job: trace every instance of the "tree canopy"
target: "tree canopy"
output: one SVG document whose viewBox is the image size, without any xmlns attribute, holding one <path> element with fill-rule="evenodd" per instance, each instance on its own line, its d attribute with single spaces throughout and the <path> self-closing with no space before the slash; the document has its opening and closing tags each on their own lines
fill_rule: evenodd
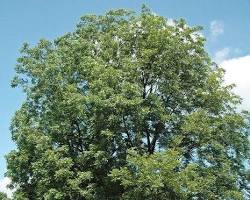
<svg viewBox="0 0 250 200">
<path fill-rule="evenodd" d="M 6 193 L 2 192 L 0 192 L 0 200 L 9 200 L 9 198 L 8 198 Z"/>
<path fill-rule="evenodd" d="M 88 15 L 82 17 L 74 32 L 66 34 L 52 41 L 42 39 L 34 48 L 24 43 L 18 63 L 12 85 L 22 87 L 27 97 L 22 106 L 16 113 L 11 124 L 12 137 L 18 147 L 7 155 L 8 170 L 7 174 L 12 180 L 11 186 L 15 189 L 14 198 L 20 200 L 30 200 L 43 199 L 47 200 L 134 199 L 139 200 L 168 199 L 172 200 L 205 199 L 246 199 L 249 191 L 245 162 L 249 157 L 248 124 L 248 112 L 240 112 L 237 108 L 241 99 L 232 92 L 233 85 L 225 85 L 223 81 L 224 71 L 211 61 L 204 47 L 205 39 L 199 33 L 200 27 L 190 27 L 183 19 L 177 20 L 173 23 L 143 7 L 141 13 L 137 14 L 123 9 L 110 11 L 104 15 Z"/>
</svg>

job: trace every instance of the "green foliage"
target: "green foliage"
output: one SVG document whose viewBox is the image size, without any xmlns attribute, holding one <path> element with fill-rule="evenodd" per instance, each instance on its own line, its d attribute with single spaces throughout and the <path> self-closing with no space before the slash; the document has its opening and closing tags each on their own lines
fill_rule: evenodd
<svg viewBox="0 0 250 200">
<path fill-rule="evenodd" d="M 6 196 L 8 195 L 2 192 L 0 192 L 0 200 L 8 200 L 10 199 Z"/>
<path fill-rule="evenodd" d="M 11 178 L 15 191 L 14 198 L 19 200 L 34 199 L 59 200 L 123 199 L 244 199 L 248 193 L 249 175 L 244 164 L 249 157 L 248 125 L 248 113 L 240 113 L 236 109 L 241 100 L 231 92 L 232 86 L 223 86 L 223 70 L 213 63 L 204 49 L 204 38 L 198 34 L 200 27 L 189 27 L 183 19 L 175 21 L 171 26 L 165 18 L 152 13 L 144 6 L 140 15 L 124 10 L 111 11 L 102 16 L 90 15 L 82 17 L 75 31 L 67 34 L 53 41 L 41 40 L 34 48 L 24 43 L 16 70 L 17 74 L 11 85 L 22 87 L 27 97 L 21 108 L 16 113 L 11 125 L 12 137 L 18 147 L 7 155 L 8 169 L 7 175 Z"/>
</svg>

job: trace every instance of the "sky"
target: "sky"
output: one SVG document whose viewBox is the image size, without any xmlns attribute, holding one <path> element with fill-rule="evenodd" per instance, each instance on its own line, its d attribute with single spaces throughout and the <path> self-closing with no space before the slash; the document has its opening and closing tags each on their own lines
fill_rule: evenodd
<svg viewBox="0 0 250 200">
<path fill-rule="evenodd" d="M 7 191 L 5 187 L 9 180 L 3 176 L 6 171 L 6 164 L 4 156 L 16 147 L 11 140 L 11 135 L 9 129 L 11 119 L 24 100 L 25 96 L 20 89 L 14 89 L 10 87 L 10 82 L 14 74 L 14 70 L 22 43 L 27 42 L 33 45 L 37 43 L 39 39 L 44 38 L 52 40 L 68 32 L 74 31 L 75 27 L 81 16 L 88 14 L 103 14 L 110 9 L 123 8 L 139 11 L 143 3 L 147 5 L 152 11 L 167 18 L 172 19 L 184 18 L 190 26 L 199 25 L 203 27 L 202 35 L 207 39 L 206 44 L 206 49 L 213 60 L 220 64 L 226 71 L 225 79 L 226 83 L 236 83 L 235 92 L 243 97 L 242 109 L 250 109 L 250 78 L 248 78 L 250 72 L 250 0 L 187 0 L 189 1 L 181 0 L 112 0 L 47 0 L 0 0 L 0 191 Z"/>
</svg>

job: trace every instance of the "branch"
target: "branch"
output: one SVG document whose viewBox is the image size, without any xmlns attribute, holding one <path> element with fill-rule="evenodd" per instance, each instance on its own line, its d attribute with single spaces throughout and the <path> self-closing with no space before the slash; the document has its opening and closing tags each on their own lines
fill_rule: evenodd
<svg viewBox="0 0 250 200">
<path fill-rule="evenodd" d="M 124 116 L 122 117 L 123 119 L 123 121 L 125 132 L 127 136 L 129 142 L 131 146 L 132 148 L 133 146 L 133 144 L 131 136 L 129 133 L 126 123 L 126 120 Z"/>
</svg>

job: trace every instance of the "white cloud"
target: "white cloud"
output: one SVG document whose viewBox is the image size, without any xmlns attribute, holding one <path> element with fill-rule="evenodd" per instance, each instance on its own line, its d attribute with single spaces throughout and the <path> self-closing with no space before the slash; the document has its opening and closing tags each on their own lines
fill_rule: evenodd
<svg viewBox="0 0 250 200">
<path fill-rule="evenodd" d="M 0 191 L 6 193 L 8 197 L 11 197 L 12 195 L 12 191 L 11 190 L 7 188 L 7 185 L 11 183 L 9 182 L 11 182 L 9 178 L 5 177 L 6 178 L 0 179 Z"/>
<path fill-rule="evenodd" d="M 175 26 L 176 23 L 175 23 L 174 19 L 170 18 L 168 19 L 167 20 L 167 24 L 170 26 Z"/>
<path fill-rule="evenodd" d="M 215 53 L 214 58 L 215 62 L 220 64 L 221 63 L 224 61 L 229 59 L 233 57 L 239 56 L 239 55 L 241 52 L 242 51 L 238 48 L 232 48 L 226 47 L 222 49 L 221 49 L 216 52 Z"/>
<path fill-rule="evenodd" d="M 224 25 L 222 21 L 214 20 L 215 21 L 211 21 L 210 26 L 210 31 L 211 37 L 212 39 L 216 39 L 218 36 L 223 34 L 224 32 Z"/>
<path fill-rule="evenodd" d="M 250 77 L 249 79 L 250 71 L 250 55 L 242 57 L 240 57 L 226 60 L 221 63 L 220 66 L 226 70 L 225 76 L 225 80 L 226 84 L 236 83 L 236 87 L 234 90 L 235 93 L 239 95 L 243 98 L 242 107 L 242 108 L 250 110 Z"/>
<path fill-rule="evenodd" d="M 231 54 L 231 49 L 227 47 L 222 49 L 221 49 L 216 52 L 215 54 L 215 58 L 214 58 L 217 63 L 220 63 L 229 58 L 230 52 Z"/>
</svg>

